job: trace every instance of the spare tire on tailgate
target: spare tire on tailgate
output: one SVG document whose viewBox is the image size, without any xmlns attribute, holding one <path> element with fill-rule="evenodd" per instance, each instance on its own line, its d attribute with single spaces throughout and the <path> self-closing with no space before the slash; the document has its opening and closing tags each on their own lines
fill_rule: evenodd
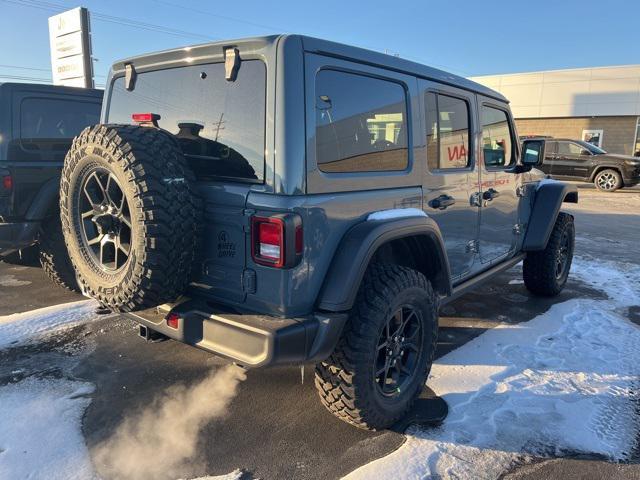
<svg viewBox="0 0 640 480">
<path fill-rule="evenodd" d="M 60 210 L 65 240 L 81 290 L 114 311 L 135 311 L 174 301 L 188 285 L 196 247 L 199 208 L 194 186 L 194 177 L 174 137 L 169 133 L 158 128 L 127 125 L 97 125 L 85 129 L 75 140 L 66 157 L 61 179 Z"/>
</svg>

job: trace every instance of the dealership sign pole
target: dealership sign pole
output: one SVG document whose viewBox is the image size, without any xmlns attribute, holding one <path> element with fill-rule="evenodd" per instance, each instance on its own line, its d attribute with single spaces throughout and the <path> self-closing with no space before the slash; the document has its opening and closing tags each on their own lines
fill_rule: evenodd
<svg viewBox="0 0 640 480">
<path fill-rule="evenodd" d="M 48 18 L 49 27 L 50 45 L 53 84 L 77 87 L 94 88 L 91 40 L 90 32 L 89 11 L 83 7 L 79 7 Z"/>
</svg>

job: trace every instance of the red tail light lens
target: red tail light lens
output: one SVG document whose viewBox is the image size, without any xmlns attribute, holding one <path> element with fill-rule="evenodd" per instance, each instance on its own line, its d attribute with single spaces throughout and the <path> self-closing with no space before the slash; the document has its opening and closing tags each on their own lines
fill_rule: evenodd
<svg viewBox="0 0 640 480">
<path fill-rule="evenodd" d="M 273 266 L 279 268 L 283 266 L 285 257 L 284 234 L 284 223 L 282 219 L 269 217 L 253 217 L 252 228 L 254 238 L 252 255 L 255 261 L 260 264 Z"/>
<path fill-rule="evenodd" d="M 13 186 L 13 181 L 11 176 L 9 175 L 2 177 L 2 184 L 4 189 L 8 190 L 12 190 Z"/>
<path fill-rule="evenodd" d="M 303 250 L 303 235 L 302 222 L 299 215 L 291 213 L 277 214 L 268 217 L 256 216 L 252 217 L 251 227 L 252 249 L 252 257 L 255 263 L 278 268 L 291 268 L 298 264 L 302 256 Z"/>
</svg>

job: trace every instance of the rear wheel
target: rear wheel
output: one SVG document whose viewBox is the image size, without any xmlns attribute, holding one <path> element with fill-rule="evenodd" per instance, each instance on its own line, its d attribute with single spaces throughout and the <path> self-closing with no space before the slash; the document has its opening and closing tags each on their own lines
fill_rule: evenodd
<svg viewBox="0 0 640 480">
<path fill-rule="evenodd" d="M 167 132 L 156 128 L 125 125 L 99 125 L 86 129 L 75 140 L 66 158 L 62 174 L 60 207 L 65 240 L 83 291 L 111 310 L 132 311 L 151 307 L 176 300 L 188 283 L 195 251 L 199 208 L 193 187 L 194 178 L 174 138 Z"/>
<path fill-rule="evenodd" d="M 619 172 L 613 169 L 606 169 L 599 172 L 594 179 L 594 183 L 596 187 L 600 190 L 605 191 L 614 191 L 622 187 L 623 183 L 622 178 Z"/>
<path fill-rule="evenodd" d="M 39 260 L 44 272 L 52 282 L 62 287 L 72 291 L 80 291 L 76 278 L 75 272 L 66 247 L 62 231 L 59 213 L 56 210 L 55 214 L 43 221 L 39 238 Z"/>
<path fill-rule="evenodd" d="M 315 383 L 322 402 L 328 410 L 342 420 L 358 427 L 373 430 L 383 429 L 391 426 L 406 415 L 423 388 L 432 364 L 437 338 L 437 321 L 436 298 L 429 282 L 421 273 L 408 268 L 394 265 L 375 264 L 369 267 L 344 332 L 333 354 L 325 361 L 316 366 Z"/>
<path fill-rule="evenodd" d="M 572 261 L 575 238 L 575 229 L 572 215 L 560 212 L 545 250 L 528 253 L 523 263 L 523 277 L 526 288 L 533 293 L 543 296 L 554 296 L 560 293 L 567 281 Z"/>
</svg>

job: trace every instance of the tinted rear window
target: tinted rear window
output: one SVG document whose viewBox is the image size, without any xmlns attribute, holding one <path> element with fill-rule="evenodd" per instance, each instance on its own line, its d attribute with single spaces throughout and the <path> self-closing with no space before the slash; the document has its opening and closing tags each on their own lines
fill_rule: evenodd
<svg viewBox="0 0 640 480">
<path fill-rule="evenodd" d="M 318 166 L 321 171 L 338 173 L 405 170 L 408 164 L 406 95 L 403 86 L 393 82 L 365 76 L 330 70 L 321 70 L 316 77 L 316 157 Z"/>
<path fill-rule="evenodd" d="M 110 123 L 131 123 L 131 114 L 152 112 L 160 115 L 159 126 L 175 135 L 196 174 L 200 177 L 227 177 L 262 183 L 264 176 L 265 124 L 265 87 L 266 69 L 262 60 L 243 61 L 235 82 L 226 81 L 224 63 L 210 64 L 154 71 L 138 74 L 133 91 L 126 91 L 123 76 L 113 82 L 112 93 L 107 117 Z"/>
<path fill-rule="evenodd" d="M 21 102 L 20 127 L 20 135 L 22 140 L 48 140 L 71 139 L 77 135 L 87 126 L 99 123 L 101 106 L 99 102 L 71 101 L 62 99 L 44 98 L 26 98 Z"/>
</svg>

